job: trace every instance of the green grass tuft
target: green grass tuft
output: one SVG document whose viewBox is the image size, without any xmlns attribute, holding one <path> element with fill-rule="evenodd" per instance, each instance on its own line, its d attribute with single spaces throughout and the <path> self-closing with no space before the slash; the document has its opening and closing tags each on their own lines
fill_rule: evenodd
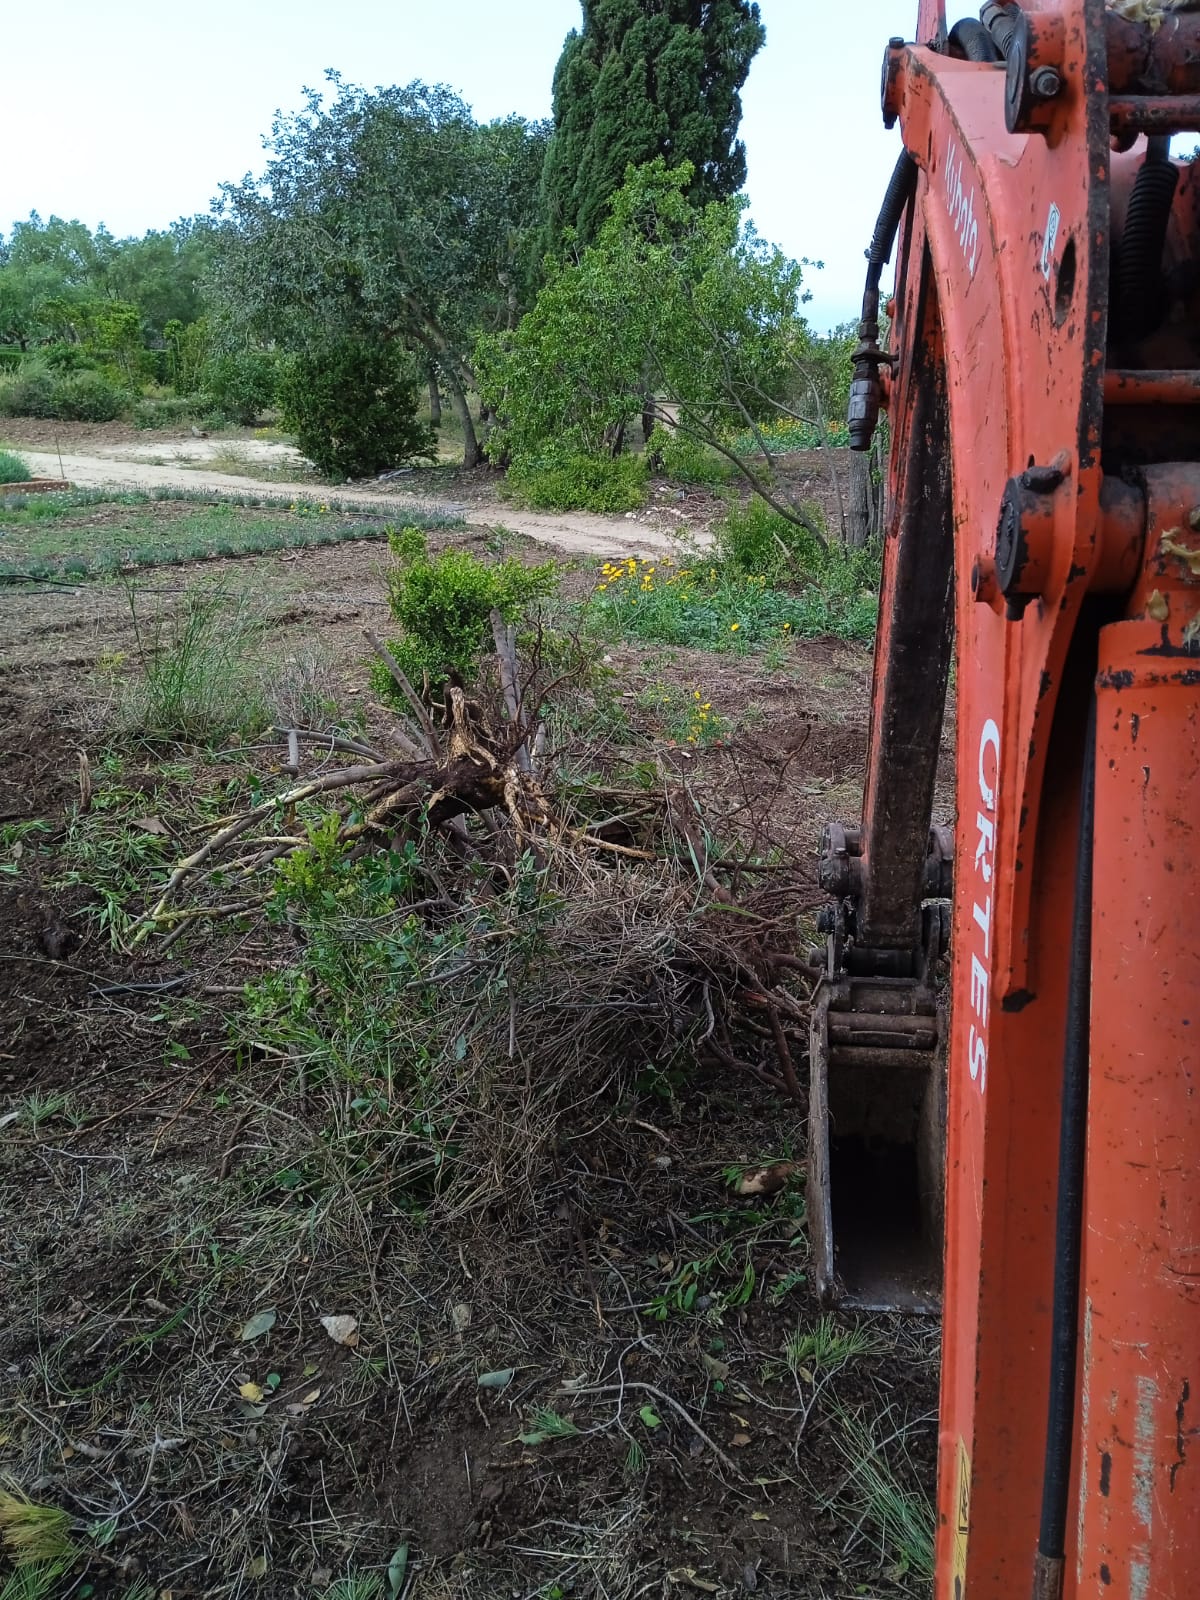
<svg viewBox="0 0 1200 1600">
<path fill-rule="evenodd" d="M 32 474 L 28 466 L 22 457 L 15 453 L 6 449 L 0 449 L 0 484 L 23 483 L 31 480 Z"/>
</svg>

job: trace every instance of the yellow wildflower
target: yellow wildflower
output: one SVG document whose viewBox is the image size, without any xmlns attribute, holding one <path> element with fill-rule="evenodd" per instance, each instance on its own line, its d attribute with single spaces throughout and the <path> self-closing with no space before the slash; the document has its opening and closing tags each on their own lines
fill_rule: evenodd
<svg viewBox="0 0 1200 1600">
<path fill-rule="evenodd" d="M 738 631 L 740 627 L 740 624 L 736 622 L 730 625 L 730 631 Z"/>
<path fill-rule="evenodd" d="M 694 690 L 694 698 L 698 700 L 701 698 L 701 692 L 698 690 Z"/>
<path fill-rule="evenodd" d="M 702 711 L 707 711 L 711 710 L 711 702 L 705 702 L 702 706 Z"/>
<path fill-rule="evenodd" d="M 783 623 L 783 631 L 789 631 L 791 626 L 790 623 Z"/>
<path fill-rule="evenodd" d="M 607 583 L 602 583 L 598 585 L 598 591 L 602 592 L 606 590 L 608 586 Z"/>
</svg>

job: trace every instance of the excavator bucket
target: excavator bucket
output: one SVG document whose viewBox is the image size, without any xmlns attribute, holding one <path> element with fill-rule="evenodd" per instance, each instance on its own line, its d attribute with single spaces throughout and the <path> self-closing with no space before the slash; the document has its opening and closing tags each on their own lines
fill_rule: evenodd
<svg viewBox="0 0 1200 1600">
<path fill-rule="evenodd" d="M 925 986 L 847 979 L 821 984 L 811 1022 L 808 1199 L 815 1282 L 823 1303 L 867 1310 L 936 1314 L 940 1308 L 946 1098 L 944 1052 L 935 998 Z"/>
</svg>

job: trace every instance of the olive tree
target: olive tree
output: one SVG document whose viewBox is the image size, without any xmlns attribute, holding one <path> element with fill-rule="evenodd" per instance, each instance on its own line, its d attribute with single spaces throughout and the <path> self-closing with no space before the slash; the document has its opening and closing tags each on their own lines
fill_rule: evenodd
<svg viewBox="0 0 1200 1600">
<path fill-rule="evenodd" d="M 481 453 L 468 398 L 475 384 L 472 351 L 480 332 L 513 326 L 531 295 L 536 265 L 534 245 L 545 129 L 516 118 L 480 126 L 462 100 L 448 88 L 417 83 L 368 92 L 329 73 L 332 99 L 310 90 L 300 112 L 277 115 L 267 144 L 268 160 L 261 177 L 225 185 L 216 206 L 222 219 L 213 284 L 227 319 L 296 352 L 335 337 L 396 341 L 442 381 L 463 433 L 465 464 L 476 465 Z"/>
</svg>

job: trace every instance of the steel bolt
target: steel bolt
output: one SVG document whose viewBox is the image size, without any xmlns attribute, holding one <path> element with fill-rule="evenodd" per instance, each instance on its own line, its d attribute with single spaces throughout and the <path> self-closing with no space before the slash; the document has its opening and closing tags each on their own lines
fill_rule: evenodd
<svg viewBox="0 0 1200 1600">
<path fill-rule="evenodd" d="M 1041 100 L 1049 100 L 1057 97 L 1063 86 L 1063 80 L 1056 68 L 1044 65 L 1033 72 L 1030 79 L 1030 90 L 1034 97 Z"/>
</svg>

